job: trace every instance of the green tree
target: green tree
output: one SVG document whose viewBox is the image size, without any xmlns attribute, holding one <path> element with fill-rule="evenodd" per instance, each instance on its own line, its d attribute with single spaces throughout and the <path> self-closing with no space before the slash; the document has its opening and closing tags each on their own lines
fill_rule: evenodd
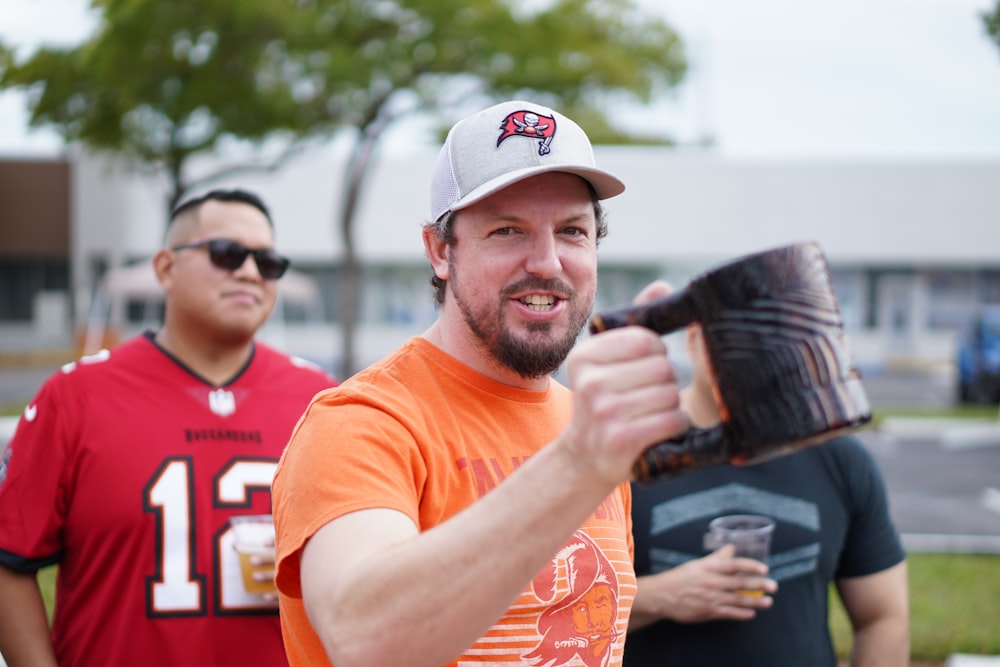
<svg viewBox="0 0 1000 667">
<path fill-rule="evenodd" d="M 371 162 L 385 131 L 402 116 L 420 112 L 439 116 L 444 126 L 455 116 L 499 98 L 523 97 L 552 104 L 578 119 L 597 143 L 668 142 L 664 137 L 637 136 L 615 125 L 609 111 L 625 103 L 645 103 L 678 83 L 687 69 L 680 39 L 664 21 L 640 10 L 632 0 L 556 0 L 531 10 L 527 3 L 498 0 L 402 0 L 377 4 L 362 0 L 313 0 L 306 38 L 296 40 L 290 59 L 299 63 L 314 96 L 307 105 L 318 121 L 332 108 L 340 112 L 340 121 L 354 135 L 337 220 L 344 247 L 343 270 L 340 276 L 340 318 L 342 323 L 344 375 L 353 372 L 355 326 L 358 319 L 361 269 L 354 244 L 354 219 Z"/>
<path fill-rule="evenodd" d="M 686 66 L 680 39 L 665 21 L 639 9 L 634 0 L 552 0 L 539 4 L 505 0 L 91 0 L 104 13 L 102 26 L 91 40 L 74 50 L 42 50 L 20 65 L 8 54 L 0 86 L 29 88 L 32 125 L 53 125 L 68 140 L 130 156 L 170 175 L 172 205 L 196 182 L 185 170 L 191 156 L 214 149 L 229 136 L 260 143 L 277 137 L 282 148 L 277 164 L 311 140 L 349 131 L 352 141 L 336 223 L 344 249 L 338 317 L 343 329 L 342 376 L 353 373 L 361 271 L 354 240 L 354 221 L 371 163 L 386 130 L 402 116 L 418 113 L 436 115 L 443 126 L 468 111 L 500 98 L 525 97 L 556 106 L 578 119 L 597 143 L 668 142 L 664 137 L 638 137 L 615 125 L 612 110 L 653 99 L 681 81 Z M 201 184 L 249 165 L 235 165 L 199 178 Z"/>
<path fill-rule="evenodd" d="M 984 12 L 981 15 L 987 33 L 1000 49 L 1000 0 L 998 0 L 995 5 L 992 11 Z"/>
<path fill-rule="evenodd" d="M 301 147 L 305 138 L 292 129 L 296 105 L 291 84 L 285 80 L 261 76 L 261 72 L 273 70 L 283 41 L 293 26 L 292 4 L 285 0 L 202 0 L 194 1 L 93 0 L 92 7 L 101 10 L 102 20 L 94 35 L 78 47 L 66 49 L 43 48 L 19 64 L 8 47 L 0 63 L 0 88 L 22 88 L 28 92 L 31 126 L 53 126 L 67 142 L 79 142 L 95 150 L 111 152 L 130 159 L 140 168 L 166 177 L 168 183 L 165 201 L 168 212 L 192 187 L 210 183 L 241 169 L 274 169 Z M 250 158 L 195 175 L 190 167 L 192 157 L 216 152 L 222 142 L 231 137 L 241 138 L 257 144 L 283 130 L 290 139 L 275 156 L 260 150 Z"/>
</svg>

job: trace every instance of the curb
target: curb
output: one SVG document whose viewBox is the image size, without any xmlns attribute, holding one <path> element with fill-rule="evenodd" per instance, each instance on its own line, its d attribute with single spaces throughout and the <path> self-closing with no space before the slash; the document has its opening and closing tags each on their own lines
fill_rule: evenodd
<svg viewBox="0 0 1000 667">
<path fill-rule="evenodd" d="M 901 538 L 904 549 L 908 552 L 935 553 L 963 553 L 1000 554 L 1000 535 L 978 535 L 903 533 Z"/>
<path fill-rule="evenodd" d="M 1000 656 L 973 655 L 969 654 L 952 654 L 949 658 L 944 667 L 1000 667 Z"/>
</svg>

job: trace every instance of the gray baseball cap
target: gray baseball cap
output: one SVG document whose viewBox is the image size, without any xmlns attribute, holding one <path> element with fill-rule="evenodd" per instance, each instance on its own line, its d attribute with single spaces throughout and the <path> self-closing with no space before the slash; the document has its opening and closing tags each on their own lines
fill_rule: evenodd
<svg viewBox="0 0 1000 667">
<path fill-rule="evenodd" d="M 431 182 L 430 197 L 432 222 L 437 222 L 447 213 L 459 210 L 481 200 L 518 181 L 546 172 L 565 172 L 578 175 L 588 181 L 602 200 L 624 192 L 625 185 L 613 175 L 596 167 L 591 144 L 583 129 L 569 118 L 547 107 L 526 101 L 512 100 L 490 107 L 460 121 L 451 129 L 439 154 Z"/>
</svg>

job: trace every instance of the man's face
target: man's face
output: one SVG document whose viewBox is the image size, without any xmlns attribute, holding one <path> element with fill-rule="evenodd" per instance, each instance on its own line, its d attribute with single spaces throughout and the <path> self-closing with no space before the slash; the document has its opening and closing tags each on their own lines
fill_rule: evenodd
<svg viewBox="0 0 1000 667">
<path fill-rule="evenodd" d="M 609 644 L 613 641 L 614 625 L 617 618 L 617 601 L 610 588 L 607 584 L 598 584 L 592 588 L 573 605 L 572 612 L 573 626 L 577 636 L 584 637 L 588 640 L 589 652 L 591 656 L 603 656 Z"/>
<path fill-rule="evenodd" d="M 591 311 L 596 287 L 597 225 L 589 188 L 581 178 L 567 173 L 547 173 L 521 181 L 461 211 L 455 221 L 456 243 L 449 248 L 445 314 L 453 301 L 476 344 L 500 364 L 525 378 L 539 378 L 556 370 L 572 348 Z"/>
<path fill-rule="evenodd" d="M 172 251 L 172 264 L 166 288 L 169 295 L 169 307 L 177 325 L 221 342 L 239 342 L 249 339 L 271 314 L 276 300 L 277 281 L 262 279 L 253 256 L 248 256 L 241 266 L 232 271 L 217 267 L 211 263 L 207 247 Z M 171 242 L 172 246 L 212 239 L 229 239 L 252 249 L 273 247 L 273 233 L 265 215 L 251 205 L 239 202 L 208 201 L 199 208 L 197 222 L 180 242 Z"/>
</svg>

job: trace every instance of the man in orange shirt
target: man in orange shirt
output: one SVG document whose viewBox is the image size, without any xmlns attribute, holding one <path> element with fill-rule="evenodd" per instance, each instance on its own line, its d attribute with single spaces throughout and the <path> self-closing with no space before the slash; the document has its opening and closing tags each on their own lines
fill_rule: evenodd
<svg viewBox="0 0 1000 667">
<path fill-rule="evenodd" d="M 274 482 L 279 587 L 285 645 L 291 665 L 463 665 L 484 662 L 535 665 L 620 665 L 635 582 L 631 562 L 629 477 L 633 463 L 644 448 L 688 428 L 687 415 L 679 410 L 675 376 L 659 335 L 637 327 L 618 329 L 575 343 L 591 312 L 596 288 L 598 240 L 607 233 L 600 201 L 624 191 L 621 181 L 596 167 L 589 139 L 579 126 L 564 115 L 530 102 L 510 101 L 485 109 L 451 128 L 431 182 L 431 218 L 422 230 L 441 315 L 434 325 L 388 357 L 313 401 L 292 437 Z M 570 389 L 550 377 L 566 360 Z M 530 135 L 516 130 L 529 120 L 538 131 Z"/>
</svg>

